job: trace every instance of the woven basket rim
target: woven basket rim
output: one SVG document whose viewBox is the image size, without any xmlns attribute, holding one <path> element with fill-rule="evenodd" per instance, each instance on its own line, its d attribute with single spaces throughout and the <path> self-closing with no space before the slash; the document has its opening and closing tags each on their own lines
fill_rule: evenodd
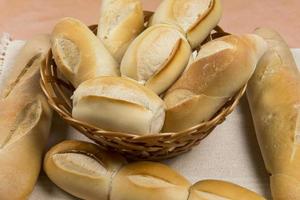
<svg viewBox="0 0 300 200">
<path fill-rule="evenodd" d="M 204 126 L 208 126 L 214 123 L 219 120 L 218 119 L 223 117 L 224 106 L 231 101 L 233 102 L 229 105 L 232 109 L 238 104 L 240 98 L 242 97 L 246 90 L 247 84 L 242 87 L 237 93 L 237 94 L 232 97 L 225 103 L 223 107 L 219 109 L 216 113 L 210 120 L 202 122 L 196 125 L 179 132 L 169 132 L 153 133 L 149 133 L 142 135 L 136 135 L 136 134 L 105 130 L 74 118 L 69 113 L 57 106 L 45 84 L 47 83 L 47 79 L 44 72 L 47 66 L 47 62 L 46 59 L 40 70 L 41 78 L 40 85 L 48 100 L 52 108 L 66 117 L 69 118 L 68 121 L 73 121 L 73 122 L 90 129 L 94 129 L 97 133 L 102 134 L 109 136 L 115 136 L 119 137 L 121 134 L 124 139 L 124 137 L 132 139 L 137 141 L 150 138 L 159 138 L 163 136 L 177 137 L 188 132 L 190 132 Z M 48 54 L 48 60 L 52 55 L 51 48 Z"/>
<path fill-rule="evenodd" d="M 128 158 L 136 160 L 142 159 L 153 160 L 159 160 L 176 156 L 188 151 L 206 137 L 218 124 L 222 123 L 225 119 L 234 109 L 245 92 L 246 90 L 247 84 L 245 85 L 220 108 L 211 119 L 179 132 L 151 133 L 147 133 L 142 135 L 104 130 L 100 128 L 79 120 L 74 119 L 72 116 L 72 103 L 68 94 L 74 90 L 74 87 L 67 81 L 63 80 L 53 58 L 51 49 L 50 49 L 40 69 L 41 78 L 40 83 L 42 89 L 47 98 L 50 105 L 67 123 L 92 140 L 98 143 L 101 147 L 115 151 L 123 155 Z M 201 47 L 201 45 L 209 41 L 222 36 L 230 35 L 217 25 L 214 30 L 198 48 L 194 49 L 198 51 Z M 147 22 L 151 16 L 153 12 L 144 10 L 145 22 Z M 90 28 L 94 33 L 97 29 L 97 25 L 91 25 Z M 64 89 L 71 90 L 65 93 Z"/>
</svg>

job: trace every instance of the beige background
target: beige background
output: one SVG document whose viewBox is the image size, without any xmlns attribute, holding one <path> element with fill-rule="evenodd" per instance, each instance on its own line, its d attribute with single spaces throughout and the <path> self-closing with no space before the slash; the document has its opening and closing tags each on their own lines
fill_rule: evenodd
<svg viewBox="0 0 300 200">
<path fill-rule="evenodd" d="M 6 31 L 12 34 L 14 38 L 27 39 L 38 33 L 50 32 L 56 21 L 61 17 L 70 16 L 78 18 L 89 24 L 96 23 L 99 15 L 100 4 L 101 0 L 14 0 L 0 0 L 0 32 Z M 220 24 L 228 31 L 234 33 L 241 33 L 250 32 L 255 28 L 259 26 L 266 26 L 275 28 L 285 37 L 291 47 L 300 47 L 300 24 L 299 22 L 300 16 L 299 10 L 300 6 L 300 0 L 222 0 L 224 9 L 223 17 Z M 161 0 L 142 0 L 145 9 L 153 11 Z"/>
</svg>

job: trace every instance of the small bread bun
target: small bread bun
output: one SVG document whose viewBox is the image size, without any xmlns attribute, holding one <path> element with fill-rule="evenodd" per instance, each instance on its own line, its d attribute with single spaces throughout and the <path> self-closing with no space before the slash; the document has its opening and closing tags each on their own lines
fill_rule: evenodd
<svg viewBox="0 0 300 200">
<path fill-rule="evenodd" d="M 100 78 L 91 79 L 83 83 L 75 90 L 73 98 L 73 109 L 72 113 L 74 118 L 84 121 L 101 128 L 112 131 L 117 131 L 137 134 L 158 133 L 163 126 L 165 114 L 164 108 L 164 103 L 155 93 L 134 81 L 125 78 L 117 77 L 98 77 Z"/>
<path fill-rule="evenodd" d="M 162 93 L 172 85 L 184 70 L 189 60 L 191 53 L 191 48 L 185 37 L 177 27 L 164 24 L 159 24 L 151 27 L 147 29 L 136 38 L 131 44 L 125 54 L 121 63 L 121 67 L 120 67 L 122 76 L 128 77 L 138 81 L 139 83 L 143 84 L 158 94 Z"/>
<path fill-rule="evenodd" d="M 155 12 L 150 22 L 150 26 L 157 24 L 165 23 L 170 24 L 176 25 L 182 28 L 186 34 L 188 40 L 193 48 L 198 47 L 210 33 L 213 29 L 218 23 L 221 17 L 222 9 L 220 0 L 163 0 Z"/>
<path fill-rule="evenodd" d="M 114 178 L 112 184 L 111 199 L 114 200 L 176 200 L 185 200 L 188 198 L 189 190 L 188 189 L 191 184 L 182 176 L 172 169 L 165 165 L 159 163 L 149 162 L 139 162 L 125 165 Z"/>
<path fill-rule="evenodd" d="M 49 178 L 57 185 L 69 193 L 82 199 L 107 199 L 111 189 L 110 187 L 113 175 L 114 176 L 123 165 L 127 163 L 125 159 L 117 154 L 110 153 L 102 150 L 94 144 L 80 141 L 65 141 L 53 147 L 46 155 L 44 161 L 44 169 Z"/>
<path fill-rule="evenodd" d="M 248 34 L 250 35 L 238 36 L 230 35 L 214 40 L 203 45 L 194 62 L 190 64 L 182 75 L 170 89 L 166 93 L 164 99 L 167 107 L 166 114 L 166 120 L 164 125 L 163 132 L 176 131 L 181 131 L 196 125 L 199 123 L 210 119 L 226 101 L 245 85 L 253 73 L 257 62 L 266 50 L 266 42 L 259 36 Z"/>
<path fill-rule="evenodd" d="M 91 78 L 102 76 L 119 76 L 119 67 L 117 63 L 101 41 L 98 39 L 88 27 L 77 19 L 69 18 L 63 18 L 56 24 L 52 33 L 51 39 L 52 47 L 52 52 L 56 63 L 59 69 L 66 78 L 76 87 L 82 82 Z"/>
<path fill-rule="evenodd" d="M 200 181 L 193 185 L 190 189 L 190 194 L 188 200 L 264 200 L 266 199 L 253 192 L 247 189 L 237 185 L 228 182 L 215 180 L 203 180 L 205 181 Z"/>
<path fill-rule="evenodd" d="M 101 14 L 98 26 L 98 31 L 97 35 L 103 42 L 107 48 L 117 61 L 120 63 L 123 56 L 125 52 L 129 45 L 136 36 L 143 30 L 144 26 L 144 22 L 143 9 L 140 0 L 102 0 Z"/>
</svg>

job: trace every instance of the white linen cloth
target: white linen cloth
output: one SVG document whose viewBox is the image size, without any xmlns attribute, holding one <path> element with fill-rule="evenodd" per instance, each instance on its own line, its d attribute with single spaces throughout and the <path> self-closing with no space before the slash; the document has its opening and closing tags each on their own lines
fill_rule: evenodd
<svg viewBox="0 0 300 200">
<path fill-rule="evenodd" d="M 189 179 L 193 183 L 205 179 L 219 179 L 232 182 L 248 188 L 270 199 L 269 180 L 268 175 L 265 169 L 258 145 L 256 139 L 251 117 L 246 98 L 244 96 L 240 103 L 231 115 L 229 115 L 226 121 L 220 125 L 205 139 L 196 147 L 191 151 L 175 158 L 164 161 L 167 164 Z M 4 34 L 0 41 L 0 89 L 3 78 L 10 72 L 10 67 L 13 66 L 14 59 L 20 49 L 25 42 L 17 40 L 11 41 L 8 34 Z M 48 179 L 44 172 L 41 172 L 38 182 L 29 200 L 77 199 L 69 195 L 58 188 Z M 74 139 L 89 140 L 72 128 L 68 126 L 55 114 L 54 116 L 48 148 L 54 144 L 66 139 Z M 300 67 L 300 49 L 292 49 L 294 55 Z"/>
</svg>

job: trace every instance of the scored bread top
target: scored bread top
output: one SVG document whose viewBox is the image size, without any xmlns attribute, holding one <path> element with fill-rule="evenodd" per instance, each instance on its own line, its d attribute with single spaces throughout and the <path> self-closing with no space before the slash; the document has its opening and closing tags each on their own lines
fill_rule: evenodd
<svg viewBox="0 0 300 200">
<path fill-rule="evenodd" d="M 99 78 L 91 79 L 81 84 L 74 93 L 73 97 L 73 104 L 75 107 L 77 103 L 82 97 L 89 96 L 101 96 L 125 101 L 140 105 L 152 111 L 154 111 L 160 107 L 164 108 L 164 103 L 155 93 L 148 89 L 138 84 L 134 81 L 129 79 L 118 77 L 101 77 Z"/>
<path fill-rule="evenodd" d="M 165 98 L 168 108 L 173 107 L 189 99 L 195 95 L 200 95 L 200 94 L 212 97 L 221 98 L 230 97 L 242 87 L 251 76 L 255 68 L 256 63 L 259 58 L 264 52 L 266 48 L 266 44 L 260 37 L 253 35 L 238 36 L 230 35 L 212 41 L 202 46 L 194 62 L 190 64 L 182 75 L 178 80 L 167 92 Z"/>
<path fill-rule="evenodd" d="M 82 82 L 91 78 L 102 76 L 115 76 L 119 75 L 118 63 L 117 63 L 109 52 L 102 43 L 85 24 L 76 19 L 70 18 L 63 18 L 56 24 L 52 33 L 51 44 L 52 42 L 52 52 L 56 63 L 59 69 L 68 80 L 76 87 Z"/>
<path fill-rule="evenodd" d="M 120 62 L 128 46 L 135 37 L 143 30 L 144 26 L 144 19 L 142 6 L 140 0 L 117 0 L 119 1 L 111 0 L 102 0 L 101 14 L 98 26 L 98 31 L 97 36 L 103 41 L 105 45 L 112 54 L 117 61 Z"/>
</svg>

